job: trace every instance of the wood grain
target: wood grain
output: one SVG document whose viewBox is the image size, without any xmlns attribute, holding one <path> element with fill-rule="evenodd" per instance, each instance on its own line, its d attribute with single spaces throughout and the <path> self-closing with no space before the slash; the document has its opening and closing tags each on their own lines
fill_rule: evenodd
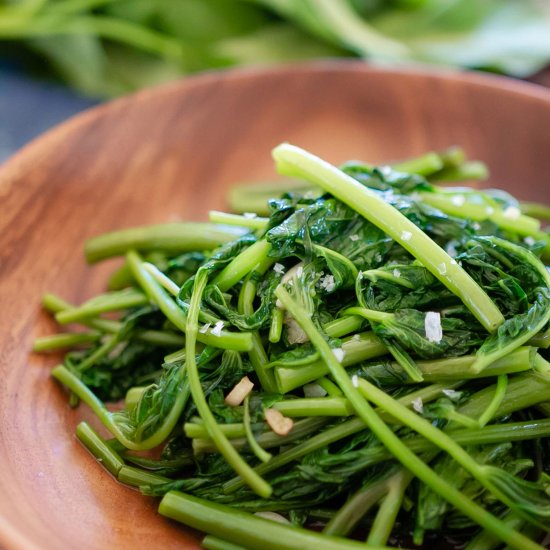
<svg viewBox="0 0 550 550">
<path fill-rule="evenodd" d="M 269 70 L 213 73 L 141 93 L 92 110 L 51 131 L 21 151 L 0 170 L 0 450 L 0 544 L 9 549 L 195 548 L 197 536 L 156 515 L 156 502 L 118 484 L 100 469 L 72 436 L 77 422 L 88 414 L 84 408 L 69 410 L 63 390 L 49 378 L 49 370 L 60 358 L 33 356 L 29 351 L 33 337 L 53 331 L 53 324 L 40 312 L 39 301 L 45 290 L 52 290 L 72 301 L 82 300 L 102 288 L 106 267 L 86 268 L 81 246 L 85 238 L 114 228 L 179 219 L 203 220 L 208 210 L 223 208 L 225 191 L 235 182 L 273 177 L 270 149 L 281 141 L 291 141 L 335 162 L 353 158 L 384 162 L 457 143 L 491 166 L 492 182 L 526 199 L 550 200 L 550 93 L 537 87 L 493 77 L 451 73 L 425 73 L 367 68 L 361 63 L 326 63 Z"/>
</svg>

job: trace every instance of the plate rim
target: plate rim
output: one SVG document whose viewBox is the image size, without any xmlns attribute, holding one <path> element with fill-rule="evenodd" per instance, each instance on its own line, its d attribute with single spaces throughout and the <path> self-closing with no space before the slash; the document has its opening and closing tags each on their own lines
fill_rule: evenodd
<svg viewBox="0 0 550 550">
<path fill-rule="evenodd" d="M 485 88 L 514 95 L 519 95 L 538 102 L 550 103 L 550 90 L 539 84 L 515 79 L 507 76 L 471 70 L 459 70 L 455 68 L 422 64 L 402 66 L 376 65 L 357 59 L 327 59 L 312 61 L 265 65 L 261 64 L 227 69 L 216 69 L 204 71 L 140 90 L 85 109 L 36 136 L 6 159 L 0 167 L 0 188 L 5 185 L 4 181 L 9 178 L 10 171 L 19 167 L 28 155 L 37 155 L 41 148 L 51 140 L 56 140 L 94 119 L 105 116 L 110 112 L 122 108 L 128 103 L 138 101 L 146 101 L 149 97 L 173 93 L 180 89 L 184 90 L 204 86 L 217 81 L 234 81 L 263 78 L 267 76 L 289 76 L 302 73 L 316 74 L 327 73 L 351 73 L 373 77 L 378 76 L 397 75 L 406 78 L 421 78 L 455 82 L 478 88 Z"/>
</svg>

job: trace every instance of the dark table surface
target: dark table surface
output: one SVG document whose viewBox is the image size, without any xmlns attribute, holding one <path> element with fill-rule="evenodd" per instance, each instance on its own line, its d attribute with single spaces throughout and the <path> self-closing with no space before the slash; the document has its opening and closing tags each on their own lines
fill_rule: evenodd
<svg viewBox="0 0 550 550">
<path fill-rule="evenodd" d="M 75 114 L 100 102 L 98 100 L 82 97 L 60 84 L 35 79 L 25 75 L 0 61 L 0 164 L 26 143 L 46 130 Z M 531 81 L 550 88 L 550 68 L 529 79 Z"/>
<path fill-rule="evenodd" d="M 0 163 L 34 137 L 60 122 L 99 102 L 78 95 L 59 84 L 33 79 L 9 68 L 0 66 Z"/>
</svg>

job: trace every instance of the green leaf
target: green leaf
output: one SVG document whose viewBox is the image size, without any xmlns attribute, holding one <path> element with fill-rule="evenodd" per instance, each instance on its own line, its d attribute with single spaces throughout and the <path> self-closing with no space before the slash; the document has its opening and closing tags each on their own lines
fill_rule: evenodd
<svg viewBox="0 0 550 550">
<path fill-rule="evenodd" d="M 243 65 L 263 63 L 271 63 L 333 57 L 340 57 L 344 55 L 344 51 L 339 48 L 330 46 L 285 23 L 277 23 L 266 26 L 247 34 L 221 40 L 213 44 L 211 51 L 232 64 Z"/>
<path fill-rule="evenodd" d="M 401 40 L 410 48 L 411 56 L 416 60 L 439 64 L 490 69 L 521 77 L 527 76 L 543 68 L 547 63 L 550 56 L 550 19 L 545 15 L 543 5 L 533 0 L 523 0 L 519 2 L 514 0 L 456 0 L 443 3 L 432 0 L 424 8 L 411 13 L 388 11 L 377 18 L 372 24 L 380 32 L 397 40 Z"/>
<path fill-rule="evenodd" d="M 81 92 L 93 96 L 103 95 L 106 91 L 102 84 L 106 77 L 107 56 L 101 41 L 97 36 L 82 34 L 51 36 L 29 40 L 29 45 L 43 56 L 47 57 L 52 65 L 72 87 Z"/>
</svg>

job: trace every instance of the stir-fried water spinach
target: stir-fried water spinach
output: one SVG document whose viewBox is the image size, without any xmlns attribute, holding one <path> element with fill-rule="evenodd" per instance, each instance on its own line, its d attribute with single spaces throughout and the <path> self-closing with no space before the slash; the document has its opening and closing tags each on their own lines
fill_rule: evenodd
<svg viewBox="0 0 550 550">
<path fill-rule="evenodd" d="M 230 198 L 235 214 L 211 212 L 211 224 L 177 224 L 125 230 L 91 239 L 85 247 L 91 263 L 120 254 L 125 260 L 109 281 L 107 292 L 77 307 L 50 293 L 43 302 L 60 324 L 79 323 L 86 329 L 37 339 L 35 351 L 70 349 L 52 375 L 69 389 L 71 404 L 86 403 L 111 435 L 105 438 L 84 422 L 77 427 L 77 436 L 114 476 L 150 496 L 162 496 L 159 513 L 205 532 L 204 548 L 324 549 L 423 545 L 437 540 L 440 547 L 461 543 L 469 550 L 497 548 L 537 549 L 550 529 L 550 363 L 550 274 L 544 260 L 550 257 L 550 238 L 532 212 L 543 218 L 549 212 L 540 205 L 524 205 L 503 191 L 450 186 L 448 182 L 485 177 L 484 166 L 467 160 L 458 148 L 378 168 L 354 161 L 338 168 L 293 145 L 282 144 L 272 152 L 280 174 L 293 178 L 277 184 L 234 189 Z M 124 399 L 124 408 L 104 405 Z"/>
</svg>

